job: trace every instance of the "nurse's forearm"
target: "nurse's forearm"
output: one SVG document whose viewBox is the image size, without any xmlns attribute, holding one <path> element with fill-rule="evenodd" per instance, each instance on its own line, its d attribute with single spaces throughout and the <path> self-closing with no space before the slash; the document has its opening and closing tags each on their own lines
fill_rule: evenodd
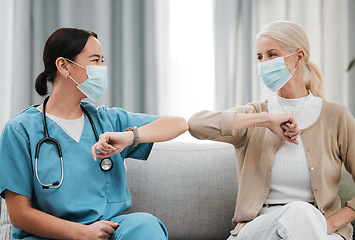
<svg viewBox="0 0 355 240">
<path fill-rule="evenodd" d="M 139 138 L 139 143 L 154 142 L 158 142 L 167 141 L 172 139 L 178 136 L 188 130 L 188 125 L 185 119 L 180 117 L 167 116 L 163 116 L 152 122 L 143 126 L 138 128 Z"/>
<path fill-rule="evenodd" d="M 58 218 L 40 211 L 32 208 L 24 214 L 22 220 L 18 222 L 17 227 L 23 230 L 32 234 L 43 238 L 58 239 L 82 239 L 84 235 L 83 236 L 84 230 L 84 225 L 78 223 L 72 222 Z"/>
<path fill-rule="evenodd" d="M 77 239 L 76 236 L 80 236 L 82 231 L 84 230 L 83 225 L 76 223 L 57 218 L 53 216 L 40 211 L 35 209 L 31 207 L 31 199 L 18 194 L 12 192 L 6 189 L 5 193 L 5 197 L 8 210 L 11 222 L 14 227 L 21 229 L 34 235 L 39 236 L 44 238 L 65 239 Z"/>
<path fill-rule="evenodd" d="M 163 116 L 152 122 L 138 128 L 139 143 L 158 142 L 167 141 L 172 139 L 187 131 L 188 125 L 185 119 L 180 117 L 167 116 Z M 92 155 L 94 159 L 99 158 L 106 158 L 112 156 L 121 152 L 125 148 L 133 144 L 134 142 L 134 131 L 127 131 L 125 132 L 106 132 L 100 135 L 99 141 L 92 146 Z"/>
<path fill-rule="evenodd" d="M 7 190 L 5 190 L 5 196 L 7 207 L 12 225 L 15 227 L 23 230 L 37 236 L 48 239 L 85 239 L 90 240 L 105 239 L 109 239 L 115 231 L 115 230 L 120 224 L 109 221 L 99 221 L 89 225 L 85 225 L 61 219 L 31 207 L 31 199 Z"/>
</svg>

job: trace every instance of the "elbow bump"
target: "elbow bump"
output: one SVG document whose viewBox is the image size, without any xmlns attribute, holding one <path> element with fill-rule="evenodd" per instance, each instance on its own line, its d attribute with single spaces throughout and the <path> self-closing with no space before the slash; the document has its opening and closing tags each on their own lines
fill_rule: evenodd
<svg viewBox="0 0 355 240">
<path fill-rule="evenodd" d="M 197 119 L 191 118 L 188 120 L 188 124 L 190 133 L 193 133 L 198 126 L 201 126 L 201 122 L 197 121 L 195 120 Z"/>
<path fill-rule="evenodd" d="M 182 117 L 176 117 L 176 125 L 179 132 L 181 134 L 187 131 L 189 128 L 187 121 Z"/>
<path fill-rule="evenodd" d="M 189 129 L 189 125 L 187 121 L 183 118 L 181 118 L 182 120 L 181 119 L 182 128 L 183 132 L 185 132 Z"/>
</svg>

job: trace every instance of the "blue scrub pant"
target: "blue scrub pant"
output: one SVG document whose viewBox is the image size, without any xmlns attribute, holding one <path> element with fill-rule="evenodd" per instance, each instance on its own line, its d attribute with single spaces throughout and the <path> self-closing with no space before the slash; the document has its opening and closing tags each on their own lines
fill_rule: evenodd
<svg viewBox="0 0 355 240">
<path fill-rule="evenodd" d="M 148 240 L 146 239 L 153 240 L 168 240 L 168 234 L 166 229 L 162 222 L 157 218 L 150 214 L 146 213 L 131 213 L 133 214 L 122 215 L 112 218 L 111 221 L 115 222 L 120 224 L 111 238 L 111 240 Z"/>
</svg>

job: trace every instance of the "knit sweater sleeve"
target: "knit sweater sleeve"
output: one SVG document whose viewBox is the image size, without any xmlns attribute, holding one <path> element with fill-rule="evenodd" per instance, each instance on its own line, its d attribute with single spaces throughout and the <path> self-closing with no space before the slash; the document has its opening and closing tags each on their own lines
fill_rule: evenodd
<svg viewBox="0 0 355 240">
<path fill-rule="evenodd" d="M 238 147 L 246 144 L 253 130 L 253 128 L 242 129 L 237 131 L 235 130 L 234 123 L 235 113 L 242 113 L 247 114 L 261 112 L 267 109 L 267 105 L 265 101 L 264 103 L 251 103 L 245 106 L 237 107 L 229 109 L 225 111 L 201 111 L 193 115 L 189 120 L 189 128 L 190 134 L 196 138 L 203 140 L 211 140 L 225 142 L 230 143 Z"/>
</svg>

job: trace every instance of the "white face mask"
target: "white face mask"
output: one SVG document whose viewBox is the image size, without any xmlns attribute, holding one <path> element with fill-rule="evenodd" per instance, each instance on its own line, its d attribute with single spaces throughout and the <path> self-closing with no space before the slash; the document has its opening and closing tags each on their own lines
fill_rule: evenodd
<svg viewBox="0 0 355 240">
<path fill-rule="evenodd" d="M 294 52 L 284 57 L 280 57 L 276 58 L 263 62 L 259 62 L 258 65 L 258 74 L 261 79 L 268 88 L 273 91 L 276 92 L 284 86 L 293 76 L 294 75 L 292 75 L 297 68 L 296 68 L 290 73 L 286 67 L 284 60 L 284 58 L 285 58 L 292 55 L 297 52 Z"/>
<path fill-rule="evenodd" d="M 87 80 L 80 84 L 73 79 L 70 75 L 68 75 L 70 79 L 71 79 L 77 84 L 77 88 L 86 96 L 91 100 L 95 102 L 96 101 L 103 95 L 107 88 L 108 80 L 107 67 L 105 66 L 89 65 L 85 67 L 82 66 L 69 59 L 66 59 L 66 60 L 83 68 L 87 70 L 86 71 L 88 78 Z"/>
</svg>

